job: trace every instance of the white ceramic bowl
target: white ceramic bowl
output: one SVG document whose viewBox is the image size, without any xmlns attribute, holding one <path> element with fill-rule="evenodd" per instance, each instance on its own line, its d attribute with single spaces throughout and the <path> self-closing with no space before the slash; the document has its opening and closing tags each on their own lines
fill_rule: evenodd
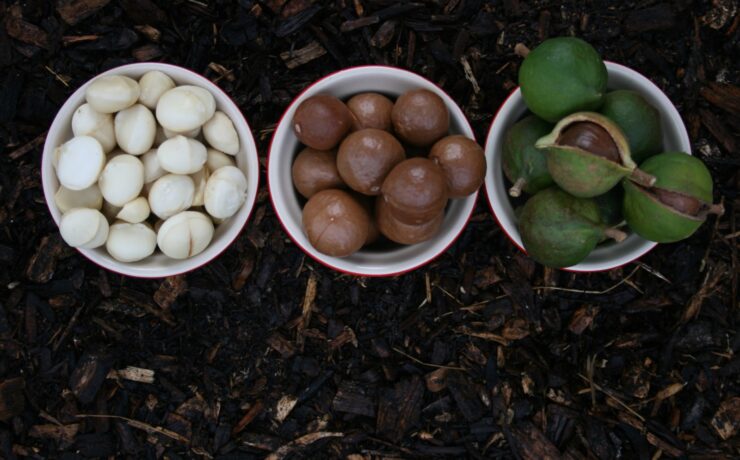
<svg viewBox="0 0 740 460">
<path fill-rule="evenodd" d="M 278 217 L 289 236 L 304 252 L 322 264 L 339 271 L 358 276 L 392 276 L 407 272 L 425 264 L 446 251 L 463 230 L 472 213 L 476 201 L 477 193 L 461 199 L 450 200 L 443 223 L 437 236 L 428 241 L 414 245 L 402 246 L 387 250 L 361 250 L 350 256 L 342 258 L 328 256 L 316 250 L 309 242 L 302 227 L 302 207 L 300 198 L 292 183 L 291 170 L 293 160 L 301 146 L 292 128 L 292 118 L 297 107 L 306 98 L 321 93 L 330 94 L 344 100 L 355 94 L 368 91 L 382 93 L 394 98 L 409 90 L 423 88 L 438 94 L 444 101 L 450 111 L 450 133 L 462 134 L 474 140 L 474 133 L 461 109 L 443 90 L 428 80 L 414 73 L 396 68 L 381 66 L 363 66 L 343 70 L 325 77 L 306 88 L 291 104 L 284 113 L 274 133 L 268 159 L 268 184 L 273 205 Z"/>
<path fill-rule="evenodd" d="M 160 63 L 137 63 L 114 68 L 99 75 L 123 75 L 137 79 L 150 70 L 159 70 L 171 77 L 177 85 L 195 85 L 207 89 L 215 97 L 217 109 L 223 111 L 232 121 L 240 138 L 240 150 L 235 158 L 238 167 L 245 173 L 248 182 L 247 199 L 239 211 L 227 221 L 217 227 L 212 241 L 204 251 L 194 257 L 182 260 L 171 259 L 159 252 L 141 261 L 130 263 L 119 262 L 108 254 L 105 248 L 87 249 L 78 248 L 79 252 L 93 262 L 106 269 L 125 275 L 146 278 L 158 278 L 183 273 L 197 268 L 211 261 L 227 248 L 236 238 L 246 223 L 255 203 L 259 183 L 259 166 L 257 150 L 250 128 L 239 108 L 229 96 L 216 85 L 204 77 L 182 67 Z M 46 201 L 54 221 L 59 225 L 61 213 L 55 203 L 54 195 L 60 185 L 52 164 L 53 150 L 73 137 L 71 122 L 74 111 L 85 102 L 85 91 L 91 79 L 72 94 L 58 112 L 48 132 L 44 146 L 42 161 L 42 182 Z"/>
<path fill-rule="evenodd" d="M 528 111 L 518 87 L 508 97 L 497 113 L 490 128 L 485 147 L 488 169 L 485 181 L 487 197 L 493 213 L 503 231 L 518 248 L 525 252 L 517 226 L 513 207 L 510 201 L 502 167 L 502 148 L 504 136 L 508 128 L 522 117 Z M 664 150 L 681 151 L 691 154 L 691 146 L 686 128 L 676 108 L 662 91 L 648 79 L 636 71 L 616 63 L 606 62 L 609 89 L 630 89 L 638 92 L 660 112 Z M 657 243 L 646 240 L 632 232 L 623 242 L 600 245 L 582 262 L 566 269 L 578 272 L 590 272 L 607 270 L 624 265 L 641 257 L 655 247 Z"/>
</svg>

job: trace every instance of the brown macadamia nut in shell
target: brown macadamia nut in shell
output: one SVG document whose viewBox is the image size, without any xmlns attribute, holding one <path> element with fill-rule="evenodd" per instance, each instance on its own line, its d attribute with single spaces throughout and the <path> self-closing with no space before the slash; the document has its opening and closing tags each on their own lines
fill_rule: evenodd
<svg viewBox="0 0 740 460">
<path fill-rule="evenodd" d="M 337 158 L 337 168 L 340 176 L 347 185 L 354 190 L 367 195 L 378 195 L 384 180 L 390 171 L 399 163 L 405 159 L 404 149 L 398 140 L 386 131 L 375 129 L 364 129 L 352 133 L 343 140 L 339 148 Z"/>
<path fill-rule="evenodd" d="M 292 176 L 294 185 L 299 193 L 306 198 L 309 198 L 319 191 L 332 188 L 343 188 L 345 184 L 339 175 L 336 164 L 336 151 L 320 151 L 307 146 L 296 157 L 293 163 L 292 170 Z"/>
<path fill-rule="evenodd" d="M 344 103 L 334 96 L 319 94 L 306 99 L 298 106 L 293 117 L 293 126 L 295 134 L 302 143 L 318 150 L 330 150 L 337 146 L 351 128 L 353 121 L 353 115 Z"/>
<path fill-rule="evenodd" d="M 400 221 L 393 215 L 387 202 L 379 198 L 376 203 L 376 223 L 380 232 L 391 241 L 401 244 L 414 244 L 429 240 L 435 236 L 438 232 L 444 219 L 444 211 L 442 211 L 432 218 L 427 222 L 416 225 L 411 225 Z"/>
<path fill-rule="evenodd" d="M 394 217 L 401 222 L 412 225 L 417 225 L 427 222 L 444 210 L 448 200 L 448 189 L 446 176 L 440 167 L 433 161 L 427 158 L 418 157 L 406 160 L 398 164 L 388 175 L 382 185 L 380 198 L 387 202 Z"/>
<path fill-rule="evenodd" d="M 473 140 L 461 135 L 452 135 L 444 138 L 435 143 L 431 150 L 429 158 L 435 161 L 445 172 L 449 189 L 450 197 L 455 198 L 463 197 L 471 194 L 478 190 L 485 178 L 486 166 L 486 159 L 482 148 Z"/>
<path fill-rule="evenodd" d="M 392 129 L 391 113 L 393 108 L 394 102 L 382 94 L 369 92 L 358 94 L 349 99 L 347 105 L 350 110 L 355 116 L 353 129 L 358 130 L 368 128 L 373 128 L 388 131 Z"/>
<path fill-rule="evenodd" d="M 431 145 L 448 133 L 450 121 L 449 112 L 442 98 L 436 94 L 426 89 L 409 90 L 400 96 L 395 102 L 392 112 L 392 121 L 394 129 L 400 139 L 410 144 L 423 147 Z"/>
<path fill-rule="evenodd" d="M 302 217 L 303 225 L 310 243 L 319 251 L 329 256 L 340 257 L 348 256 L 360 249 L 367 240 L 370 217 L 364 207 L 360 204 L 347 192 L 335 189 L 329 189 L 318 192 L 310 198 L 304 207 Z"/>
</svg>

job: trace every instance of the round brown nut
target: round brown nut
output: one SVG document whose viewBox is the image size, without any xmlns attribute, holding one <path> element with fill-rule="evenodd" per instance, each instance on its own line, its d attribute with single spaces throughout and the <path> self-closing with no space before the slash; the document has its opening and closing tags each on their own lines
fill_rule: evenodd
<svg viewBox="0 0 740 460">
<path fill-rule="evenodd" d="M 302 217 L 303 225 L 310 243 L 319 251 L 329 256 L 340 257 L 349 256 L 361 248 L 367 240 L 370 218 L 365 208 L 354 199 L 345 191 L 334 189 L 327 189 L 317 193 L 310 198 L 304 207 Z"/>
<path fill-rule="evenodd" d="M 340 176 L 347 185 L 354 190 L 367 195 L 378 195 L 383 181 L 393 167 L 405 159 L 404 149 L 400 142 L 388 132 L 376 129 L 368 128 L 352 133 L 343 140 L 339 148 L 337 158 L 337 168 Z"/>
<path fill-rule="evenodd" d="M 358 130 L 368 128 L 372 128 L 390 131 L 392 127 L 391 114 L 394 104 L 391 100 L 379 93 L 362 93 L 354 96 L 346 103 L 348 107 L 355 117 L 354 122 L 353 129 Z"/>
<path fill-rule="evenodd" d="M 417 225 L 427 222 L 444 210 L 448 200 L 448 189 L 446 177 L 441 168 L 433 161 L 427 158 L 418 157 L 406 160 L 400 163 L 388 174 L 381 188 L 381 198 L 387 202 L 394 217 L 401 222 L 412 225 Z"/>
<path fill-rule="evenodd" d="M 396 134 L 404 141 L 415 146 L 429 146 L 447 134 L 449 130 L 449 112 L 442 98 L 429 90 L 419 89 L 408 91 L 400 96 L 394 105 L 392 112 L 392 121 Z"/>
<path fill-rule="evenodd" d="M 368 196 L 355 192 L 350 192 L 351 196 L 357 200 L 365 209 L 370 217 L 368 229 L 368 235 L 366 240 L 364 246 L 368 246 L 377 241 L 380 236 L 380 233 L 374 218 L 376 197 L 372 196 Z"/>
<path fill-rule="evenodd" d="M 392 214 L 390 207 L 386 201 L 378 199 L 376 205 L 376 221 L 378 228 L 382 234 L 390 240 L 400 244 L 414 244 L 429 240 L 437 234 L 444 219 L 444 211 L 439 213 L 427 222 L 417 225 L 410 225 L 400 221 Z"/>
<path fill-rule="evenodd" d="M 453 135 L 444 138 L 435 143 L 431 150 L 429 157 L 437 163 L 444 171 L 446 176 L 451 198 L 464 197 L 478 190 L 485 178 L 486 166 L 486 159 L 482 148 L 473 140 L 461 135 Z"/>
<path fill-rule="evenodd" d="M 293 117 L 293 127 L 296 135 L 303 144 L 318 150 L 330 150 L 337 146 L 350 129 L 353 122 L 353 115 L 344 103 L 334 96 L 319 94 L 306 99 L 298 106 Z"/>
<path fill-rule="evenodd" d="M 307 146 L 299 153 L 294 161 L 292 168 L 292 176 L 294 185 L 299 193 L 306 198 L 309 198 L 319 191 L 332 188 L 340 188 L 344 187 L 344 183 L 339 175 L 336 164 L 337 151 L 320 151 Z"/>
</svg>

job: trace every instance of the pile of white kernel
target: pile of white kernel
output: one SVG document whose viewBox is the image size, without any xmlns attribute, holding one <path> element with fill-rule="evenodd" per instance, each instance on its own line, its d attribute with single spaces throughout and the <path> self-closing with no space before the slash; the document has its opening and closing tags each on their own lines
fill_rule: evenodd
<svg viewBox="0 0 740 460">
<path fill-rule="evenodd" d="M 203 251 L 213 239 L 214 227 L 235 214 L 246 200 L 247 180 L 232 158 L 239 152 L 239 138 L 230 118 L 216 109 L 215 99 L 210 92 L 200 87 L 187 85 L 177 86 L 170 77 L 159 71 L 150 71 L 137 80 L 121 75 L 103 76 L 94 80 L 86 89 L 86 102 L 75 111 L 72 120 L 73 138 L 55 150 L 53 160 L 60 186 L 55 195 L 55 202 L 62 214 L 60 232 L 66 243 L 73 247 L 96 248 L 104 245 L 111 256 L 122 262 L 135 262 L 150 256 L 157 248 L 168 257 L 179 259 L 191 257 Z"/>
</svg>

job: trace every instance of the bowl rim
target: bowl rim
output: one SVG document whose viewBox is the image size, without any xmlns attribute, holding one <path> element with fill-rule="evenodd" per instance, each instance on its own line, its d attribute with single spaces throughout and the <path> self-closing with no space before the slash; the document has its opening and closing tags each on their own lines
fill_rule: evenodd
<svg viewBox="0 0 740 460">
<path fill-rule="evenodd" d="M 159 70 L 167 74 L 167 69 L 189 74 L 197 80 L 202 81 L 209 91 L 220 92 L 227 104 L 232 104 L 245 127 L 248 134 L 245 150 L 248 159 L 250 150 L 254 152 L 255 166 L 259 169 L 259 155 L 258 150 L 251 127 L 239 106 L 234 99 L 219 86 L 204 76 L 190 69 L 170 63 L 151 61 L 125 64 L 108 69 L 93 76 L 80 85 L 75 91 L 70 94 L 59 108 L 48 130 L 42 151 L 41 168 L 42 187 L 47 209 L 59 232 L 59 222 L 53 213 L 51 201 L 55 198 L 44 172 L 44 162 L 51 161 L 46 154 L 58 146 L 50 146 L 48 134 L 59 129 L 57 125 L 65 122 L 57 116 L 72 100 L 80 95 L 92 81 L 101 76 L 120 74 L 122 70 L 134 69 Z M 196 266 L 184 268 L 165 269 L 158 273 L 133 273 L 122 270 L 118 267 L 112 267 L 93 259 L 87 253 L 93 249 L 73 248 L 79 253 L 95 265 L 105 270 L 124 276 L 141 279 L 158 279 L 185 274 L 194 271 L 203 267 L 219 257 L 237 240 L 252 217 L 260 187 L 260 177 L 259 170 L 256 176 L 255 188 L 256 192 L 251 201 L 246 201 L 242 206 L 250 206 L 244 221 L 229 241 L 225 242 L 223 247 L 211 257 Z"/>
<path fill-rule="evenodd" d="M 282 218 L 280 210 L 282 206 L 277 206 L 272 189 L 270 167 L 274 144 L 278 133 L 278 129 L 284 122 L 287 115 L 303 95 L 327 79 L 334 78 L 344 73 L 383 69 L 407 75 L 424 80 L 438 89 L 444 94 L 455 104 L 462 114 L 463 128 L 467 128 L 475 141 L 478 142 L 475 133 L 467 117 L 455 100 L 446 91 L 433 81 L 419 74 L 403 68 L 386 65 L 372 64 L 374 65 L 359 65 L 336 70 L 325 75 L 304 88 L 294 97 L 280 116 L 268 148 L 267 163 L 267 185 L 272 206 L 283 229 L 290 239 L 304 254 L 325 267 L 346 275 L 369 278 L 382 278 L 399 276 L 410 272 L 429 264 L 443 255 L 456 243 L 467 227 L 474 212 L 479 194 L 480 189 L 464 198 L 473 202 L 463 224 L 447 245 L 430 257 L 426 257 L 418 263 L 400 270 L 378 273 L 357 272 L 336 266 L 314 254 L 305 247 L 295 238 Z"/>
<path fill-rule="evenodd" d="M 679 142 L 688 146 L 686 154 L 693 155 L 689 136 L 682 118 L 678 110 L 668 96 L 650 79 L 638 71 L 622 64 L 606 60 L 604 60 L 608 72 L 614 70 L 627 75 L 634 80 L 640 80 L 651 89 L 653 95 L 665 101 L 679 119 L 681 124 L 677 126 Z M 618 269 L 636 261 L 654 249 L 659 243 L 643 239 L 646 244 L 627 260 L 615 265 L 591 269 L 577 268 L 580 263 L 569 267 L 560 267 L 555 269 L 578 274 L 595 273 Z M 494 197 L 492 192 L 489 188 L 488 174 L 484 182 L 486 201 L 491 212 L 499 227 L 513 245 L 526 256 L 527 252 L 513 237 L 502 223 L 493 205 Z M 520 86 L 516 86 L 507 96 L 497 110 L 491 121 L 487 133 L 484 151 L 488 154 L 489 149 L 493 151 L 493 146 L 489 147 L 489 143 L 492 139 L 494 126 L 502 110 L 510 104 L 512 98 L 522 98 Z"/>
</svg>

